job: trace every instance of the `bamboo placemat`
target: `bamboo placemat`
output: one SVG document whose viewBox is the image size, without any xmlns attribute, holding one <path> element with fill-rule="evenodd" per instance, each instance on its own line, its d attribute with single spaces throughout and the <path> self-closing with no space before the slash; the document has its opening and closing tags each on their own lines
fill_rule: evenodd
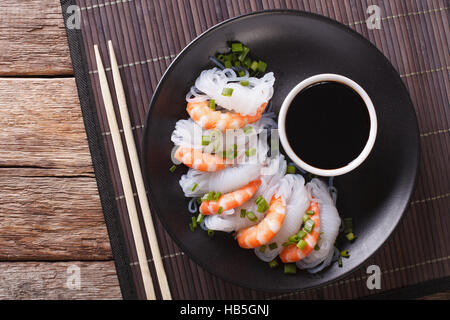
<svg viewBox="0 0 450 320">
<path fill-rule="evenodd" d="M 92 157 L 118 275 L 124 298 L 143 298 L 143 287 L 139 276 L 137 259 L 132 238 L 110 134 L 105 115 L 95 63 L 93 45 L 97 43 L 104 58 L 108 79 L 112 83 L 106 42 L 111 39 L 117 47 L 117 54 L 137 146 L 141 143 L 145 116 L 153 93 L 160 78 L 173 59 L 192 39 L 217 23 L 239 15 L 262 10 L 283 8 L 307 11 L 330 17 L 359 32 L 381 50 L 398 71 L 410 92 L 418 118 L 421 135 L 421 161 L 417 186 L 404 218 L 387 244 L 359 269 L 344 279 L 321 288 L 296 293 L 276 294 L 245 289 L 223 281 L 207 272 L 193 262 L 174 244 L 155 215 L 154 222 L 173 298 L 178 299 L 343 299 L 359 298 L 381 294 L 384 298 L 393 290 L 412 288 L 420 292 L 420 285 L 434 283 L 449 288 L 450 266 L 450 176 L 449 165 L 450 143 L 450 108 L 449 3 L 445 0 L 266 0 L 136 0 L 104 1 L 100 0 L 61 0 L 65 20 L 71 15 L 66 12 L 69 5 L 78 5 L 81 13 L 81 30 L 67 29 L 73 64 Z M 366 267 L 373 264 L 380 266 L 382 273 L 381 290 L 369 290 L 366 285 Z M 381 29 L 368 30 L 365 22 L 369 15 L 366 11 L 369 5 L 378 5 L 381 10 Z M 151 272 L 155 273 L 150 259 Z"/>
</svg>

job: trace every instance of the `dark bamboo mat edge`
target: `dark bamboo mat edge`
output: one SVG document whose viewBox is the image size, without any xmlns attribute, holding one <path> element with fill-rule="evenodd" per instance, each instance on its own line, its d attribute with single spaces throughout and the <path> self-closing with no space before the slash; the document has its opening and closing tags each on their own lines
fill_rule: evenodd
<svg viewBox="0 0 450 320">
<path fill-rule="evenodd" d="M 134 282 L 132 279 L 132 273 L 130 265 L 129 255 L 126 250 L 125 241 L 123 234 L 122 227 L 118 218 L 118 210 L 116 205 L 114 192 L 109 174 L 108 163 L 105 157 L 106 153 L 101 138 L 101 132 L 94 99 L 88 71 L 81 31 L 67 28 L 67 20 L 70 16 L 67 12 L 68 7 L 76 4 L 75 0 L 60 0 L 64 21 L 73 69 L 83 118 L 93 165 L 100 199 L 105 220 L 118 279 L 123 299 L 129 300 L 138 298 Z"/>
</svg>

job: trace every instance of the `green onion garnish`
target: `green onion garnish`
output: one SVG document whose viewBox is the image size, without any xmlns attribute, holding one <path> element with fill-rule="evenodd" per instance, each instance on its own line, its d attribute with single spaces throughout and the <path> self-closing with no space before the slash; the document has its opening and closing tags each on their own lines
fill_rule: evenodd
<svg viewBox="0 0 450 320">
<path fill-rule="evenodd" d="M 303 215 L 302 219 L 304 220 L 302 221 L 306 223 L 309 219 L 310 221 L 310 217 L 309 216 L 305 214 L 306 215 Z"/>
<path fill-rule="evenodd" d="M 203 214 L 199 214 L 196 221 L 198 222 L 196 223 L 201 223 L 203 220 L 205 216 Z"/>
<path fill-rule="evenodd" d="M 255 202 L 258 206 L 257 211 L 261 213 L 266 211 L 269 207 L 269 206 L 266 200 L 261 196 L 259 196 L 255 201 Z"/>
<path fill-rule="evenodd" d="M 320 249 L 319 245 L 316 245 L 314 248 L 314 250 L 319 251 Z"/>
<path fill-rule="evenodd" d="M 251 157 L 255 155 L 256 155 L 256 148 L 251 148 L 253 149 L 246 150 L 245 154 L 246 154 L 247 157 Z"/>
<path fill-rule="evenodd" d="M 245 71 L 244 70 L 240 70 L 239 69 L 238 74 L 240 77 L 244 77 L 245 75 Z"/>
<path fill-rule="evenodd" d="M 172 173 L 176 170 L 177 166 L 175 165 L 174 165 L 168 170 Z"/>
<path fill-rule="evenodd" d="M 345 235 L 346 237 L 349 241 L 354 241 L 352 240 L 356 239 L 356 237 L 353 233 L 349 233 Z"/>
<path fill-rule="evenodd" d="M 197 227 L 197 221 L 196 217 L 191 217 L 192 224 L 194 229 Z"/>
<path fill-rule="evenodd" d="M 231 97 L 233 93 L 234 90 L 231 88 L 224 88 L 222 92 L 222 95 L 225 96 Z"/>
<path fill-rule="evenodd" d="M 354 232 L 353 231 L 353 223 L 352 218 L 344 218 L 343 222 L 344 224 L 344 232 L 345 234 L 350 233 Z"/>
<path fill-rule="evenodd" d="M 190 231 L 193 232 L 195 231 L 195 229 L 192 223 L 190 223 L 189 226 Z"/>
<path fill-rule="evenodd" d="M 244 130 L 243 128 L 244 134 L 248 134 L 252 132 L 253 128 L 251 126 L 247 126 L 249 127 L 245 127 Z"/>
<path fill-rule="evenodd" d="M 220 206 L 218 212 L 218 214 L 221 214 L 223 210 L 223 207 Z"/>
<path fill-rule="evenodd" d="M 244 46 L 240 43 L 236 42 L 237 43 L 232 43 L 232 52 L 242 52 L 244 50 Z"/>
<path fill-rule="evenodd" d="M 246 211 L 246 217 L 252 222 L 256 222 L 258 219 L 256 215 L 252 212 L 248 211 Z"/>
<path fill-rule="evenodd" d="M 261 245 L 259 249 L 260 252 L 264 253 L 266 249 L 266 245 Z"/>
<path fill-rule="evenodd" d="M 265 72 L 267 68 L 267 64 L 265 62 L 261 61 L 259 61 L 258 64 L 257 70 L 260 72 L 264 73 Z"/>
<path fill-rule="evenodd" d="M 208 230 L 207 232 L 209 237 L 212 237 L 214 234 L 214 230 Z"/>
<path fill-rule="evenodd" d="M 305 214 L 310 215 L 314 215 L 315 212 L 313 210 L 309 210 L 305 212 L 307 213 Z"/>
<path fill-rule="evenodd" d="M 234 64 L 235 67 L 240 67 L 241 63 L 240 61 L 235 61 Z"/>
<path fill-rule="evenodd" d="M 246 216 L 246 210 L 245 209 L 241 209 L 240 217 L 243 218 L 247 217 Z"/>
<path fill-rule="evenodd" d="M 287 166 L 286 174 L 295 174 L 296 172 L 296 167 L 294 166 Z"/>
<path fill-rule="evenodd" d="M 247 80 L 243 80 L 239 82 L 241 83 L 240 84 L 243 86 L 249 86 L 249 81 Z"/>
<path fill-rule="evenodd" d="M 249 48 L 244 46 L 242 52 L 238 57 L 238 60 L 242 62 L 244 62 L 247 57 L 247 53 L 248 54 L 250 50 Z"/>
<path fill-rule="evenodd" d="M 224 63 L 225 68 L 227 69 L 232 68 L 232 64 L 230 60 L 226 60 Z"/>
<path fill-rule="evenodd" d="M 214 98 L 213 100 L 212 98 L 209 102 L 209 108 L 213 110 L 215 110 L 215 106 L 216 106 Z"/>
<path fill-rule="evenodd" d="M 301 250 L 305 248 L 307 244 L 307 242 L 306 241 L 302 239 L 303 240 L 301 240 L 297 243 L 297 247 Z"/>
<path fill-rule="evenodd" d="M 287 263 L 289 264 L 284 264 L 284 273 L 287 274 L 296 274 L 297 269 L 295 264 L 293 263 Z"/>
<path fill-rule="evenodd" d="M 211 141 L 211 137 L 209 136 L 202 136 L 202 146 L 207 146 L 209 145 Z"/>
<path fill-rule="evenodd" d="M 311 233 L 314 227 L 315 223 L 315 221 L 311 219 L 305 222 L 304 230 L 307 231 L 305 232 Z"/>
<path fill-rule="evenodd" d="M 297 235 L 292 235 L 294 236 L 290 236 L 288 239 L 289 242 L 291 242 L 291 244 L 299 242 L 302 239 Z"/>
<path fill-rule="evenodd" d="M 340 256 L 343 257 L 348 258 L 350 257 L 349 252 L 348 250 L 344 250 L 340 252 Z"/>
<path fill-rule="evenodd" d="M 300 230 L 296 235 L 300 238 L 298 239 L 303 239 L 305 238 L 307 234 L 304 230 Z"/>
<path fill-rule="evenodd" d="M 273 260 L 268 263 L 270 268 L 274 268 L 280 265 L 279 264 L 279 263 L 275 260 Z"/>
<path fill-rule="evenodd" d="M 276 242 L 269 244 L 269 248 L 270 250 L 274 250 L 274 249 L 278 248 L 278 246 Z"/>
<path fill-rule="evenodd" d="M 219 192 L 208 192 L 208 193 L 204 195 L 201 199 L 203 201 L 209 201 L 213 200 L 216 201 L 220 198 L 222 194 Z"/>
<path fill-rule="evenodd" d="M 258 63 L 257 61 L 253 61 L 250 66 L 250 69 L 254 71 L 257 71 L 258 69 L 259 64 Z"/>
<path fill-rule="evenodd" d="M 193 186 L 191 189 L 192 192 L 194 192 L 198 186 L 197 182 L 196 184 L 195 182 Z"/>
<path fill-rule="evenodd" d="M 289 242 L 285 242 L 281 244 L 283 245 L 281 246 L 285 247 L 289 246 L 294 243 Z"/>
<path fill-rule="evenodd" d="M 338 261 L 337 259 L 338 265 L 341 269 L 343 265 L 342 262 L 342 258 L 340 257 L 338 257 Z"/>
</svg>

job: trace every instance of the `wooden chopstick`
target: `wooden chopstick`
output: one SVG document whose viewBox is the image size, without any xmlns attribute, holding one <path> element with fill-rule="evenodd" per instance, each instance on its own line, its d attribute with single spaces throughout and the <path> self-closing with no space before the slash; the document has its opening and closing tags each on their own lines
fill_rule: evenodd
<svg viewBox="0 0 450 320">
<path fill-rule="evenodd" d="M 111 39 L 108 44 L 111 62 L 111 66 L 114 82 L 124 133 L 136 186 L 146 231 L 149 241 L 157 276 L 163 299 L 167 300 L 171 300 L 171 295 L 159 248 L 150 210 L 140 165 L 138 154 L 136 148 L 135 141 L 133 136 L 131 123 L 127 107 L 125 95 L 116 58 L 113 46 Z"/>
<path fill-rule="evenodd" d="M 124 151 L 117 121 L 115 114 L 111 95 L 101 57 L 97 45 L 94 45 L 97 66 L 100 82 L 100 86 L 112 139 L 119 170 L 121 181 L 123 186 L 125 199 L 130 221 L 133 236 L 138 258 L 141 273 L 143 280 L 144 287 L 147 299 L 154 300 L 157 298 L 156 297 L 149 268 L 142 235 L 135 203 L 129 174 L 127 168 Z"/>
</svg>

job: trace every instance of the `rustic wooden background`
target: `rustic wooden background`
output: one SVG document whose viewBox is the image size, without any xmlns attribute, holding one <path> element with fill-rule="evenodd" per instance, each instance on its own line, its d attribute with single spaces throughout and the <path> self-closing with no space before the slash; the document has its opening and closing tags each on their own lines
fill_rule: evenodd
<svg viewBox="0 0 450 320">
<path fill-rule="evenodd" d="M 120 299 L 121 296 L 99 199 L 77 94 L 61 12 L 59 0 L 1 0 L 0 6 L 0 299 Z M 68 275 L 67 268 L 73 265 L 79 266 L 81 271 L 81 290 L 69 289 L 66 284 Z M 450 299 L 450 293 L 440 293 L 427 298 Z"/>
</svg>

